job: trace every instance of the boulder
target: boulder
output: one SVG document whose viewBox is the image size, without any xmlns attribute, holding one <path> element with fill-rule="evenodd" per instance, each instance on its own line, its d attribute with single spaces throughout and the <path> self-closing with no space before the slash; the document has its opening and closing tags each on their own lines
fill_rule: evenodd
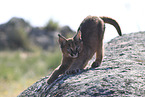
<svg viewBox="0 0 145 97">
<path fill-rule="evenodd" d="M 44 77 L 22 92 L 18 97 L 70 97 L 82 97 L 109 96 L 130 96 L 134 97 L 139 96 L 145 96 L 145 36 L 145 32 L 140 32 L 136 33 L 133 33 L 124 35 L 120 37 L 116 37 L 116 38 L 105 44 L 105 55 L 101 66 L 97 68 L 93 69 L 89 69 L 91 63 L 93 62 L 94 58 L 90 61 L 87 69 L 86 69 L 82 72 L 78 74 L 72 75 L 64 75 L 60 76 L 57 80 L 50 85 L 47 84 L 46 81 L 48 77 Z"/>
</svg>

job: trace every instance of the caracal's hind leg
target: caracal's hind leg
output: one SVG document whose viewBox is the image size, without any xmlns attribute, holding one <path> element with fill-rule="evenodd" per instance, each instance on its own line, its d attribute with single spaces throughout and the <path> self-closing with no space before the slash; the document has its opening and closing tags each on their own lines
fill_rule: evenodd
<svg viewBox="0 0 145 97">
<path fill-rule="evenodd" d="M 94 68 L 99 67 L 101 64 L 103 57 L 103 41 L 99 43 L 97 47 L 96 54 L 96 59 L 93 63 L 91 67 Z"/>
</svg>

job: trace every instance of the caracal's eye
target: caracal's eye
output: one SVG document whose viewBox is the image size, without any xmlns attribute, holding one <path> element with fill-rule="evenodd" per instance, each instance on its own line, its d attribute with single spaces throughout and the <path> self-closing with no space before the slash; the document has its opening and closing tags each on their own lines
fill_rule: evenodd
<svg viewBox="0 0 145 97">
<path fill-rule="evenodd" d="M 70 48 L 67 48 L 67 51 L 70 52 L 71 52 Z"/>
<path fill-rule="evenodd" d="M 70 48 L 67 48 L 67 50 L 70 54 L 71 53 L 74 51 Z"/>
</svg>

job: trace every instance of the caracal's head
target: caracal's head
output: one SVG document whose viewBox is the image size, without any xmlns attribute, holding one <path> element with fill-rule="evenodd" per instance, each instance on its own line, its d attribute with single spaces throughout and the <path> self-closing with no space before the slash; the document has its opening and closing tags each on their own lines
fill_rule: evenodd
<svg viewBox="0 0 145 97">
<path fill-rule="evenodd" d="M 83 48 L 83 42 L 81 38 L 81 32 L 80 31 L 72 38 L 67 39 L 59 34 L 58 37 L 59 35 L 59 42 L 62 52 L 65 57 L 76 58 L 78 57 L 81 52 Z"/>
</svg>

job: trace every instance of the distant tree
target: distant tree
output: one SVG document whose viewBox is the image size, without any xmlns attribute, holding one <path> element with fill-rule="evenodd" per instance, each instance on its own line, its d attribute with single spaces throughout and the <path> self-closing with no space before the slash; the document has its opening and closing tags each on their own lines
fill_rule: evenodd
<svg viewBox="0 0 145 97">
<path fill-rule="evenodd" d="M 57 31 L 59 29 L 59 25 L 58 22 L 56 22 L 52 19 L 51 18 L 44 28 L 46 31 Z"/>
</svg>

